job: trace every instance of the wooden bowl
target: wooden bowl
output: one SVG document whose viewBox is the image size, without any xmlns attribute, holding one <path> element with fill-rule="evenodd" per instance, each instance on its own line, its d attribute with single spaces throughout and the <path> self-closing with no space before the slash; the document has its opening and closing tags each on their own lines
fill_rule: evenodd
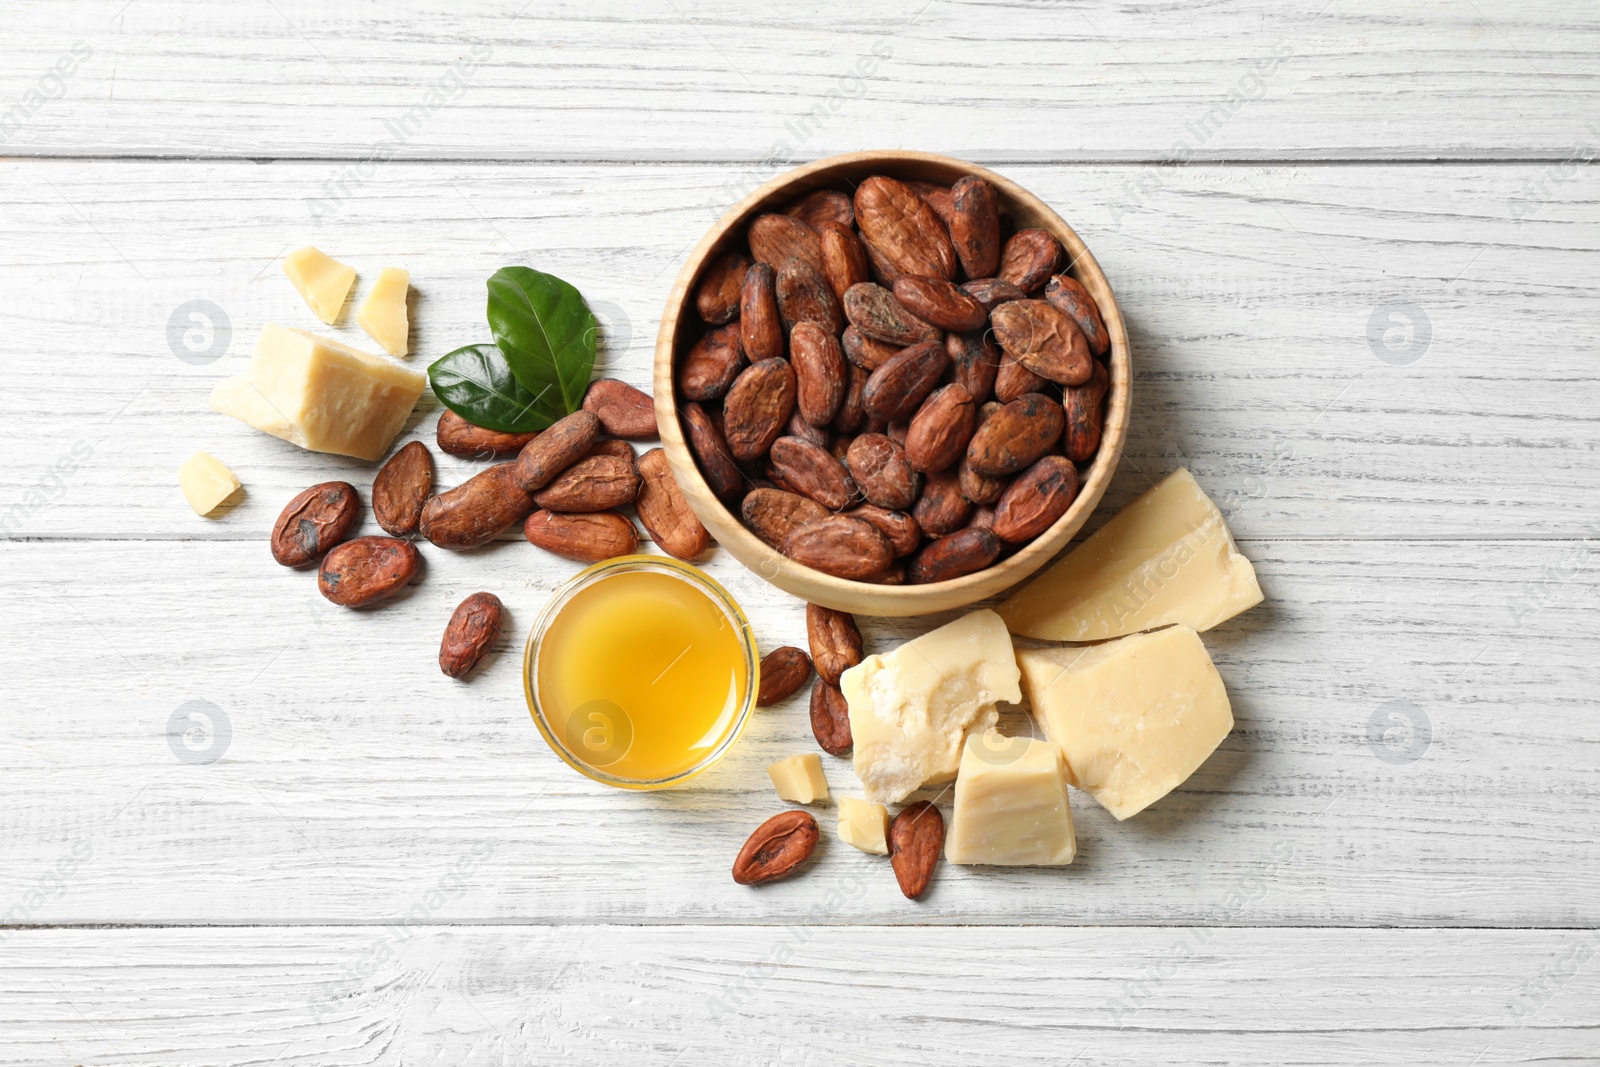
<svg viewBox="0 0 1600 1067">
<path fill-rule="evenodd" d="M 776 586 L 807 601 L 840 610 L 876 616 L 909 616 L 957 608 L 996 595 L 1033 574 L 1065 547 L 1099 502 L 1117 465 L 1125 439 L 1130 409 L 1131 367 L 1126 328 L 1110 286 L 1096 260 L 1072 228 L 1046 204 L 1007 178 L 957 159 L 920 152 L 880 151 L 845 154 L 806 164 L 768 181 L 726 212 L 691 251 L 670 292 L 658 334 L 654 368 L 654 394 L 661 439 L 672 470 L 696 514 L 719 543 L 748 567 Z M 848 190 L 872 174 L 947 184 L 972 174 L 991 182 L 999 196 L 1002 215 L 1009 215 L 1017 228 L 1040 227 L 1054 235 L 1069 255 L 1070 271 L 1095 298 L 1111 339 L 1110 386 L 1101 445 L 1070 509 L 1054 524 L 1029 544 L 983 571 L 939 583 L 893 586 L 840 579 L 789 560 L 757 537 L 711 492 L 687 444 L 677 411 L 675 363 L 705 329 L 694 306 L 694 286 L 705 265 L 726 250 L 744 246 L 746 225 L 760 213 L 778 210 L 806 192 L 823 186 Z"/>
</svg>

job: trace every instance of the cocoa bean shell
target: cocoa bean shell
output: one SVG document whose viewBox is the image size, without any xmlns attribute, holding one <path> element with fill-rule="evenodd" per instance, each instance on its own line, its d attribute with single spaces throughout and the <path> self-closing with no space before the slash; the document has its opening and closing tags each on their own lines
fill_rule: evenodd
<svg viewBox="0 0 1600 1067">
<path fill-rule="evenodd" d="M 344 541 L 360 517 L 360 501 L 356 489 L 347 482 L 331 481 L 312 486 L 293 497 L 277 517 L 270 538 L 270 549 L 274 559 L 283 566 L 298 568 L 312 564 L 337 545 Z"/>
<path fill-rule="evenodd" d="M 459 679 L 469 673 L 493 647 L 501 635 L 504 616 L 503 604 L 496 595 L 486 592 L 477 592 L 465 598 L 452 614 L 443 634 L 438 660 L 441 671 L 448 677 Z"/>
<path fill-rule="evenodd" d="M 337 545 L 324 556 L 318 575 L 318 588 L 323 596 L 334 603 L 351 608 L 363 607 L 392 597 L 415 578 L 421 566 L 421 555 L 410 541 L 389 537 L 369 536 L 356 538 Z"/>
<path fill-rule="evenodd" d="M 422 441 L 413 441 L 404 446 L 388 460 L 375 478 L 372 490 L 372 507 L 374 516 L 381 528 L 393 536 L 406 537 L 416 533 L 426 499 L 432 492 L 434 469 L 432 454 Z"/>
</svg>

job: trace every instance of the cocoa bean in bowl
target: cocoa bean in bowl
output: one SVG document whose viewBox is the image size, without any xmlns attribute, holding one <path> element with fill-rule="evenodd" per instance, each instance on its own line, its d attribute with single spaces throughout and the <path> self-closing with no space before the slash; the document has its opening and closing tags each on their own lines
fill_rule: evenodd
<svg viewBox="0 0 1600 1067">
<path fill-rule="evenodd" d="M 819 606 L 879 616 L 903 616 L 953 609 L 999 593 L 1034 573 L 1062 550 L 1098 503 L 1117 465 L 1130 413 L 1131 362 L 1125 325 L 1104 273 L 1076 232 L 1044 202 L 1000 174 L 949 157 L 887 150 L 834 157 L 798 168 L 769 182 L 728 211 L 691 252 L 668 300 L 656 346 L 654 401 L 663 449 L 686 503 L 717 542 L 776 586 Z"/>
</svg>

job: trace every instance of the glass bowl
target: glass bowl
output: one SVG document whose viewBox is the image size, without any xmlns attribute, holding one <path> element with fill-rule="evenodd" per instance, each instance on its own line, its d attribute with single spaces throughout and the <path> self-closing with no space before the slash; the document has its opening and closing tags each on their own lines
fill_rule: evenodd
<svg viewBox="0 0 1600 1067">
<path fill-rule="evenodd" d="M 669 557 L 639 554 L 608 559 L 584 569 L 555 590 L 531 630 L 525 648 L 523 667 L 524 690 L 531 714 L 546 743 L 566 764 L 592 780 L 623 789 L 652 790 L 678 785 L 697 776 L 718 762 L 739 738 L 753 710 L 759 685 L 759 658 L 754 637 L 745 614 L 730 594 L 718 583 L 696 567 Z M 603 701 L 588 701 L 577 709 L 547 706 L 539 684 L 541 647 L 556 619 L 578 594 L 608 579 L 624 574 L 641 572 L 663 575 L 685 582 L 706 597 L 733 632 L 743 666 L 744 682 L 732 695 L 733 713 L 727 719 L 721 734 L 696 763 L 661 777 L 633 777 L 612 772 L 591 757 L 614 742 L 616 725 L 604 709 L 621 710 Z M 568 744 L 574 715 L 581 714 L 595 726 L 581 735 L 586 739 L 596 732 L 598 747 L 584 754 Z M 623 713 L 629 738 L 632 734 L 631 720 Z M 557 727 L 563 717 L 569 722 L 566 732 Z M 587 710 L 590 704 L 603 706 L 601 711 Z"/>
</svg>

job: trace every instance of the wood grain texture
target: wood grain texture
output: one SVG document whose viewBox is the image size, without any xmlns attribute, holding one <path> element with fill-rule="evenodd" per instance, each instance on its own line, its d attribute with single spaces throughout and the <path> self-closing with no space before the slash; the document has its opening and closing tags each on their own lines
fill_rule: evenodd
<svg viewBox="0 0 1600 1067">
<path fill-rule="evenodd" d="M 181 0 L 104 0 L 82 4 L 16 3 L 7 17 L 8 62 L 0 73 L 0 109 L 26 105 L 6 140 L 17 153 L 563 159 L 712 159 L 742 163 L 721 178 L 754 184 L 789 162 L 871 147 L 911 147 L 995 161 L 1030 159 L 1564 158 L 1600 140 L 1583 121 L 1600 111 L 1595 75 L 1600 33 L 1595 12 L 1562 0 L 1441 4 L 1425 0 L 1340 0 L 1289 7 L 1269 1 L 1117 7 L 964 0 L 901 0 L 869 8 L 842 0 L 755 11 L 732 0 L 430 3 L 395 7 L 367 2 L 333 5 L 304 0 L 197 6 Z M 58 84 L 50 73 L 76 45 L 91 54 Z"/>
<path fill-rule="evenodd" d="M 725 926 L 711 939 L 695 927 L 444 927 L 425 925 L 382 928 L 36 931 L 11 933 L 0 968 L 0 1064 L 73 1063 L 160 1067 L 306 1065 L 723 1063 L 923 1065 L 953 1061 L 999 1067 L 1021 1062 L 1100 1064 L 1592 1064 L 1600 994 L 1596 934 L 1579 931 L 932 929 Z"/>
<path fill-rule="evenodd" d="M 1600 580 L 1600 545 L 1593 542 L 1246 542 L 1268 600 L 1205 636 L 1231 696 L 1238 727 L 1189 782 L 1146 813 L 1119 825 L 1082 793 L 1073 793 L 1080 858 L 1062 871 L 941 867 L 932 891 L 915 906 L 901 897 L 886 863 L 837 842 L 831 805 L 816 809 L 827 832 L 812 873 L 756 891 L 734 885 L 728 869 L 747 832 L 781 808 L 764 771 L 769 761 L 813 749 L 804 692 L 757 715 L 727 760 L 681 790 L 628 794 L 585 781 L 547 751 L 529 719 L 518 677 L 522 639 L 551 590 L 578 567 L 517 542 L 456 554 L 425 546 L 425 579 L 401 600 L 361 613 L 335 607 L 316 594 L 313 575 L 277 567 L 258 528 L 250 541 L 13 543 L 0 547 L 9 605 L 0 622 L 0 673 L 8 683 L 8 744 L 0 753 L 0 816 L 8 860 L 0 869 L 0 923 L 394 921 L 475 855 L 475 874 L 430 912 L 430 921 L 724 922 L 1574 926 L 1600 922 L 1600 850 L 1590 829 L 1600 787 L 1591 707 L 1600 676 L 1585 626 Z M 502 597 L 511 620 L 503 650 L 467 684 L 444 679 L 434 663 L 441 627 L 460 598 L 482 588 Z M 716 552 L 706 566 L 747 609 L 762 649 L 805 642 L 802 606 Z M 953 616 L 864 621 L 868 648 L 878 651 Z M 229 732 L 183 737 L 192 700 Z M 860 795 L 847 761 L 825 761 L 834 792 Z M 66 863 L 71 877 L 32 908 L 24 903 Z M 848 881 L 853 893 L 830 906 L 831 891 Z"/>
<path fill-rule="evenodd" d="M 1600 202 L 1589 170 L 1534 203 L 1524 193 L 1542 167 L 1434 165 L 1319 167 L 1003 167 L 1002 171 L 1061 210 L 1099 258 L 1128 319 L 1136 380 L 1125 463 L 1089 529 L 1149 483 L 1145 475 L 1189 463 L 1245 538 L 1591 537 L 1600 525 L 1595 462 L 1600 443 L 1596 261 L 1600 261 Z M 414 287 L 413 367 L 487 336 L 483 282 L 500 265 L 526 261 L 578 284 L 608 324 L 600 370 L 649 389 L 651 348 L 661 308 L 682 257 L 721 211 L 722 167 L 397 164 L 379 168 L 319 221 L 308 212 L 334 170 L 327 164 L 16 162 L 0 164 L 0 199 L 11 233 L 0 256 L 0 428 L 10 462 L 0 467 L 0 533 L 14 537 L 229 538 L 250 527 L 183 514 L 171 472 L 197 446 L 239 470 L 247 492 L 236 514 L 255 524 L 304 486 L 333 477 L 369 478 L 362 464 L 305 453 L 208 410 L 212 384 L 245 365 L 263 322 L 320 329 L 276 265 L 284 250 L 312 241 L 364 272 L 351 306 L 383 265 L 409 267 Z M 210 301 L 231 321 L 232 344 L 211 364 L 181 361 L 189 300 Z M 349 308 L 338 336 L 370 349 Z M 441 482 L 459 481 L 468 466 L 442 456 Z M 435 408 L 422 406 L 413 425 L 430 435 Z"/>
</svg>

